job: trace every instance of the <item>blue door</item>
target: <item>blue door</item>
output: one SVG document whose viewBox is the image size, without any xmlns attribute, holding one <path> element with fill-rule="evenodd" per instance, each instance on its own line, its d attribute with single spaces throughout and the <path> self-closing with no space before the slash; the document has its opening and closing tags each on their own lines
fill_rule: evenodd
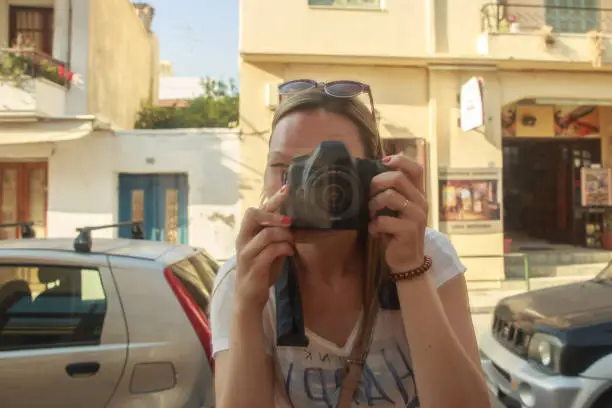
<svg viewBox="0 0 612 408">
<path fill-rule="evenodd" d="M 119 222 L 144 221 L 145 239 L 185 244 L 188 242 L 188 227 L 187 204 L 188 198 L 187 175 L 183 174 L 119 174 Z M 130 229 L 126 227 L 121 227 L 118 235 L 123 238 L 130 238 Z"/>
</svg>

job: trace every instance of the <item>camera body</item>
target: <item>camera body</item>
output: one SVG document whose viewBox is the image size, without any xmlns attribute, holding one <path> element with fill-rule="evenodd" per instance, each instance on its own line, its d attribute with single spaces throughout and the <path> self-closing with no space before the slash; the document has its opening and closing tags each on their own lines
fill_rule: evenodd
<svg viewBox="0 0 612 408">
<path fill-rule="evenodd" d="M 373 177 L 390 169 L 379 160 L 357 159 L 351 156 L 344 143 L 336 141 L 326 141 L 319 144 L 311 156 L 299 156 L 294 158 L 287 171 L 284 182 L 288 187 L 288 197 L 280 211 L 292 219 L 292 227 L 296 229 L 341 230 L 357 230 L 366 226 L 369 220 L 368 205 L 370 184 Z"/>
<path fill-rule="evenodd" d="M 310 156 L 301 156 L 294 158 L 287 171 L 284 182 L 288 187 L 288 196 L 281 208 L 281 212 L 292 218 L 292 229 L 339 230 L 353 230 L 364 231 L 370 220 L 368 206 L 371 180 L 378 174 L 391 170 L 380 161 L 367 159 L 356 159 L 351 156 L 343 142 L 327 141 L 321 143 Z M 305 331 L 301 297 L 293 257 L 287 257 L 284 262 L 282 271 L 275 284 L 277 346 L 288 347 L 308 347 L 309 341 Z M 398 216 L 397 212 L 385 208 L 378 215 Z M 387 302 L 387 290 L 380 290 L 379 295 L 381 301 Z M 393 304 L 398 306 L 397 293 L 393 292 L 390 297 L 397 301 Z"/>
</svg>

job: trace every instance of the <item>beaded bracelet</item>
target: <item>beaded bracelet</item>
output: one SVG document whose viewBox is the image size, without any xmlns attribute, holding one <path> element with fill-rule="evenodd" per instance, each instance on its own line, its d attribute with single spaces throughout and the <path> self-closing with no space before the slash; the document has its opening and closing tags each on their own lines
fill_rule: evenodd
<svg viewBox="0 0 612 408">
<path fill-rule="evenodd" d="M 389 273 L 390 279 L 394 282 L 405 280 L 412 280 L 424 274 L 429 271 L 432 266 L 432 260 L 430 256 L 425 256 L 423 264 L 417 268 L 402 272 Z"/>
</svg>

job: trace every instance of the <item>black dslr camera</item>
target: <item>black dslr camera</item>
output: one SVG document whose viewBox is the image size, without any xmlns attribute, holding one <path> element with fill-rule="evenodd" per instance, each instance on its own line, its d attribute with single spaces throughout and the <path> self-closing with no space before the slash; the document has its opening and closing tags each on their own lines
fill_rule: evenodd
<svg viewBox="0 0 612 408">
<path fill-rule="evenodd" d="M 320 143 L 311 156 L 301 156 L 294 158 L 288 169 L 284 182 L 288 187 L 288 198 L 280 209 L 283 214 L 292 218 L 292 229 L 340 230 L 366 230 L 370 218 L 368 208 L 370 184 L 373 177 L 390 169 L 377 160 L 353 158 L 342 142 L 330 141 Z M 300 294 L 292 258 L 287 258 L 283 266 L 283 270 L 275 285 L 277 324 L 277 346 L 306 347 L 308 342 L 305 332 Z M 396 212 L 386 209 L 378 213 L 382 215 L 397 216 Z"/>
<path fill-rule="evenodd" d="M 289 196 L 281 209 L 282 213 L 292 218 L 292 228 L 297 229 L 305 229 L 358 230 L 366 227 L 369 219 L 367 206 L 370 184 L 373 177 L 390 169 L 377 160 L 352 158 L 343 142 L 329 141 L 322 142 L 310 156 L 295 157 L 286 174 L 285 184 L 287 184 Z"/>
</svg>

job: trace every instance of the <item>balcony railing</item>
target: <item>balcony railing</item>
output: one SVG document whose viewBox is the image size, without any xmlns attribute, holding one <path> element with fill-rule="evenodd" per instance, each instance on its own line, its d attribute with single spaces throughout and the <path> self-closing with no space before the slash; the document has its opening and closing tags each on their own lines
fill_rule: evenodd
<svg viewBox="0 0 612 408">
<path fill-rule="evenodd" d="M 552 32 L 561 33 L 586 33 L 590 31 L 612 32 L 612 9 L 595 7 L 555 6 L 540 4 L 516 4 L 503 2 L 484 5 L 481 10 L 481 28 L 483 32 L 534 32 L 550 27 Z"/>
<path fill-rule="evenodd" d="M 0 82 L 9 82 L 18 85 L 29 78 L 43 78 L 67 88 L 73 80 L 73 74 L 65 63 L 61 62 L 42 52 L 30 49 L 18 48 L 7 48 L 5 49 L 0 49 Z"/>
</svg>

